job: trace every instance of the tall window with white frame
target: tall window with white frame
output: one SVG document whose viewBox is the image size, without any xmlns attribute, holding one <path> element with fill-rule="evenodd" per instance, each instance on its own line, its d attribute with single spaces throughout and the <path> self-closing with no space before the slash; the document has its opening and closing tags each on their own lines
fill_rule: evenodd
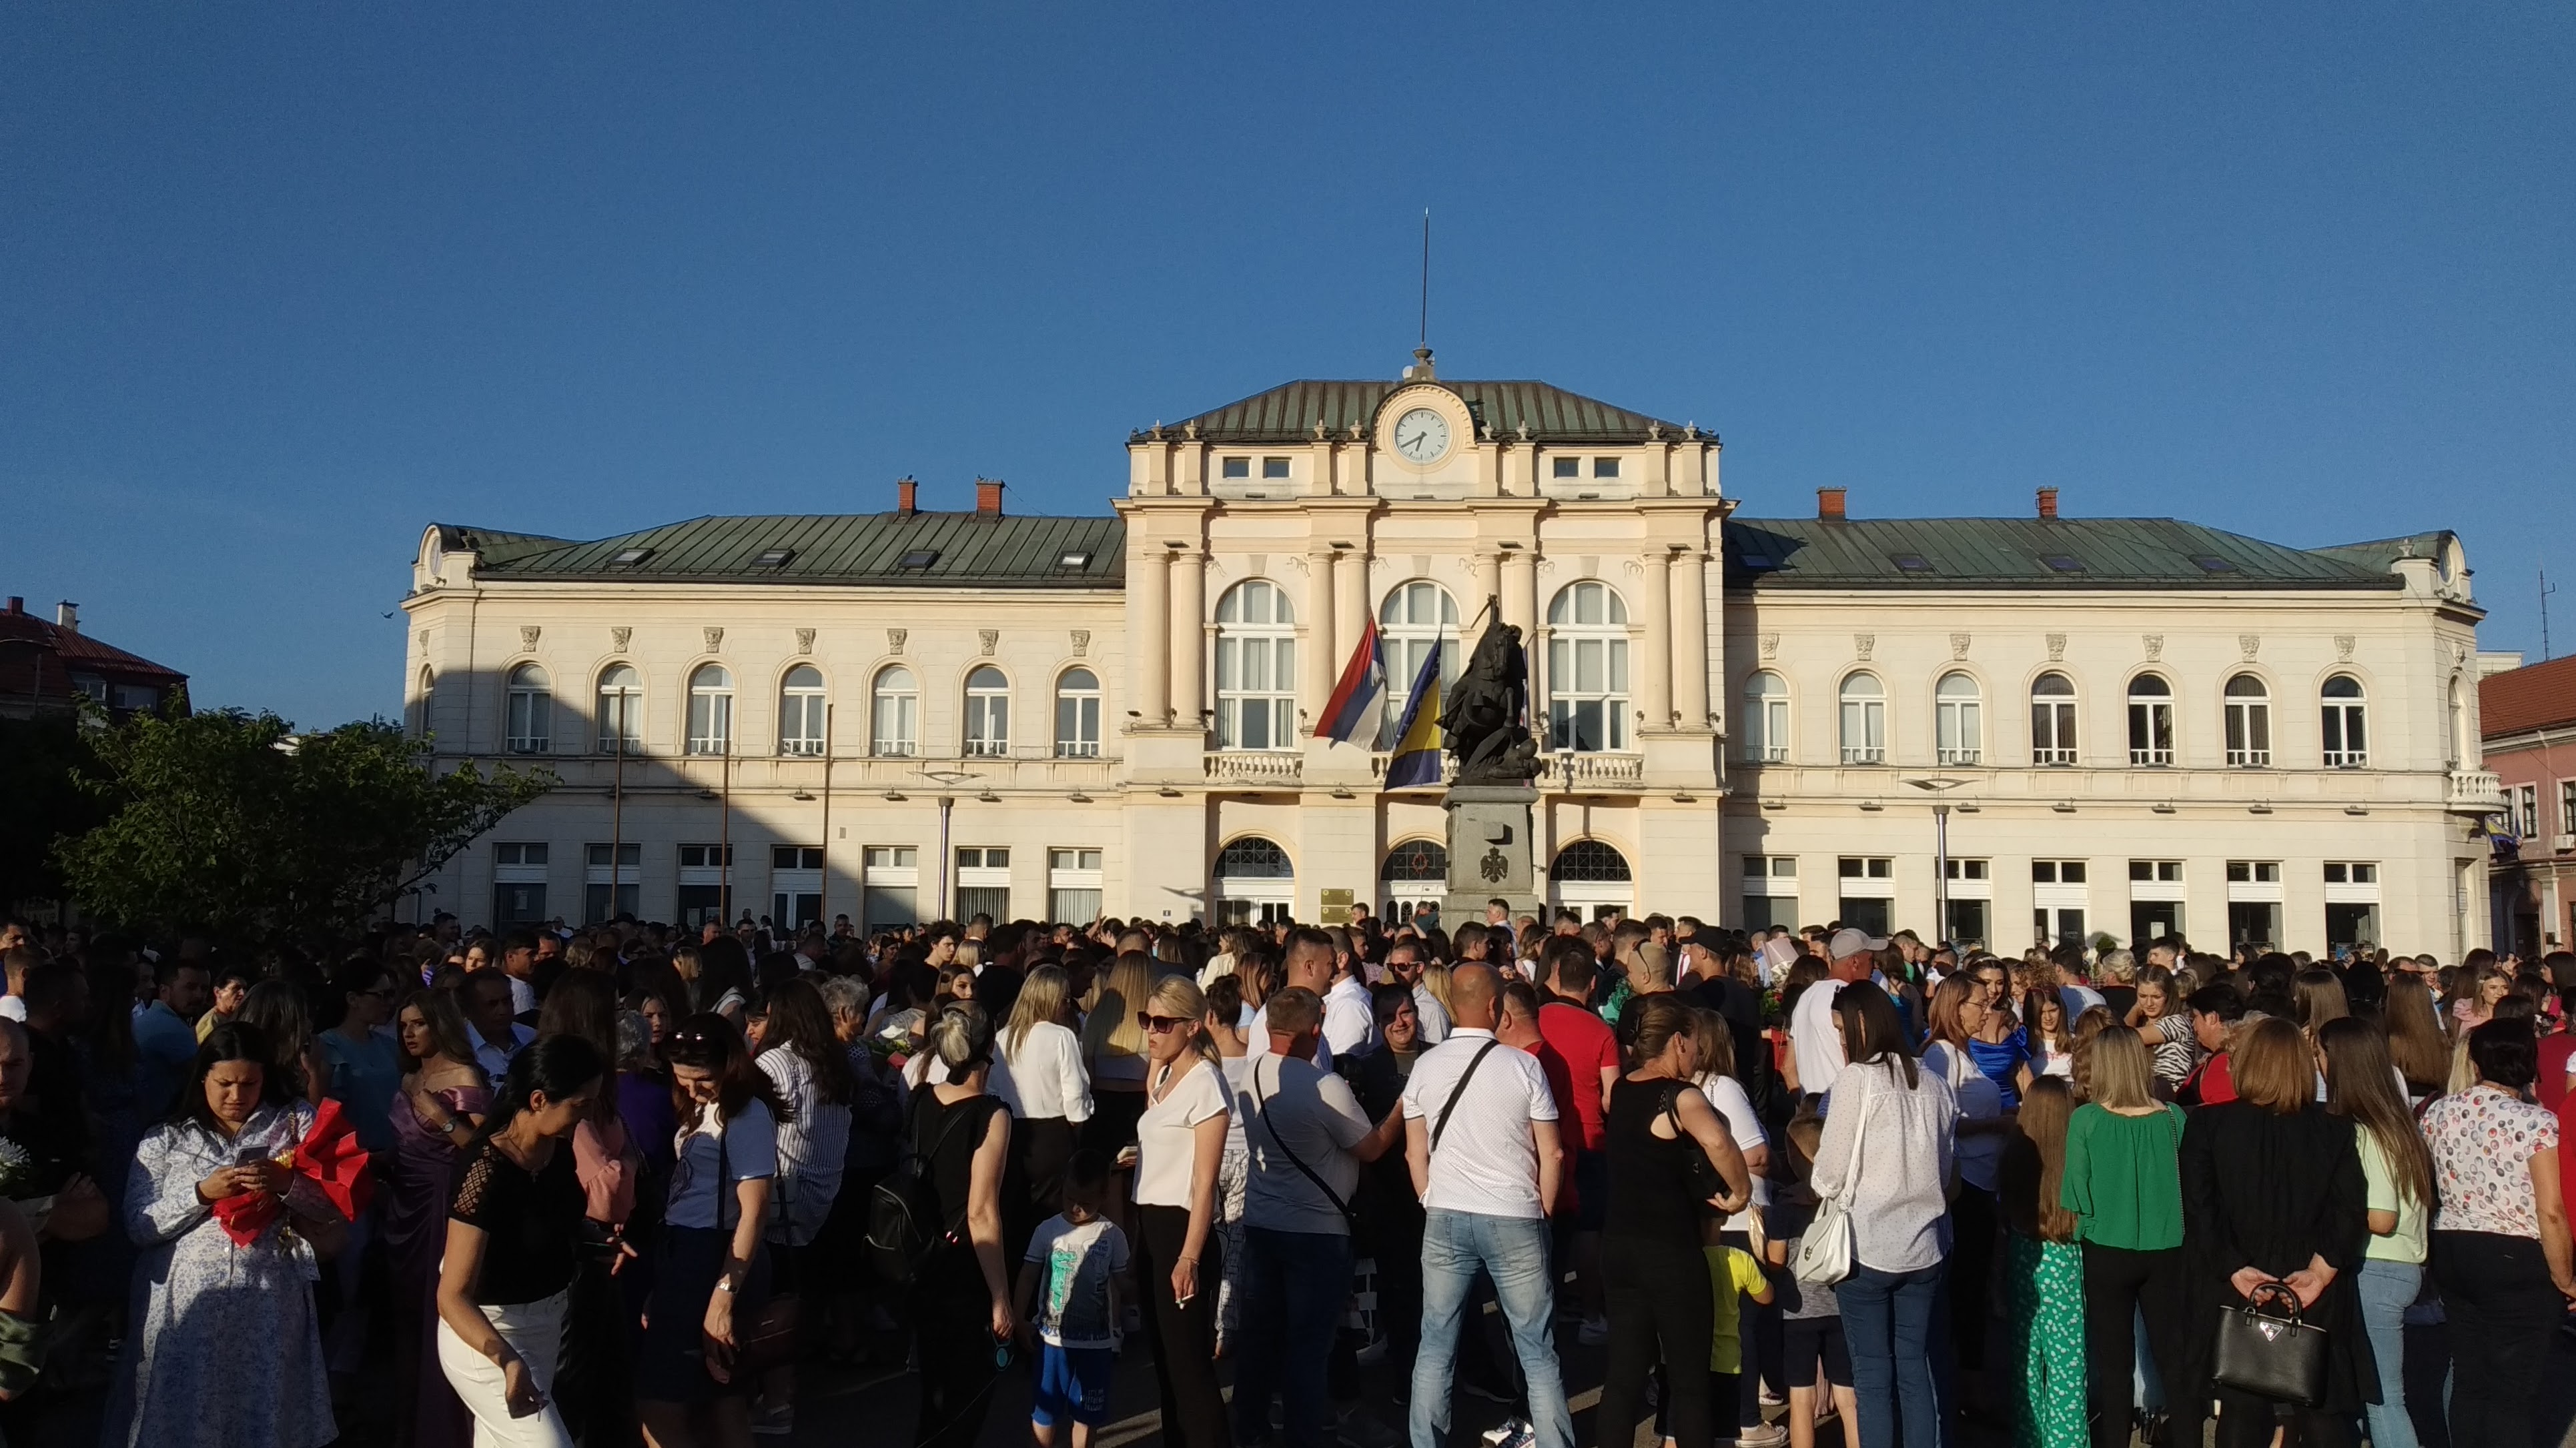
<svg viewBox="0 0 2576 1448">
<path fill-rule="evenodd" d="M 416 712 L 411 732 L 416 736 L 427 737 L 433 729 L 435 674 L 433 669 L 423 666 L 418 677 L 418 688 L 414 704 Z"/>
<path fill-rule="evenodd" d="M 1751 675 L 1744 686 L 1741 718 L 1744 735 L 1743 758 L 1750 763 L 1785 763 L 1790 757 L 1791 736 L 1789 691 L 1780 675 L 1764 669 Z"/>
<path fill-rule="evenodd" d="M 1846 676 L 1839 691 L 1840 757 L 1844 764 L 1882 764 L 1886 762 L 1887 723 L 1884 689 L 1876 675 L 1865 671 Z"/>
<path fill-rule="evenodd" d="M 544 669 L 535 663 L 523 663 L 512 670 L 508 679 L 506 728 L 508 751 L 517 754 L 542 754 L 551 750 L 552 702 L 549 679 Z"/>
<path fill-rule="evenodd" d="M 1006 755 L 1009 750 L 1009 687 L 1005 676 L 996 668 L 987 665 L 975 667 L 966 680 L 964 752 L 968 755 L 991 757 Z"/>
<path fill-rule="evenodd" d="M 1459 616 L 1456 604 L 1446 590 L 1428 581 L 1414 581 L 1399 586 L 1389 593 L 1379 611 L 1379 629 L 1385 652 L 1387 692 L 1379 745 L 1386 748 L 1394 742 L 1393 732 L 1407 705 L 1414 678 L 1432 649 L 1446 640 L 1439 668 L 1444 691 L 1458 679 L 1466 646 L 1459 638 Z"/>
<path fill-rule="evenodd" d="M 643 688 L 639 671 L 626 663 L 609 664 L 600 674 L 597 687 L 597 746 L 600 753 L 638 754 L 643 750 L 642 730 Z"/>
<path fill-rule="evenodd" d="M 2325 767 L 2355 769 L 2366 767 L 2368 760 L 2365 693 L 2359 681 L 2348 674 L 2337 674 L 2326 680 L 2321 689 L 2321 727 Z"/>
<path fill-rule="evenodd" d="M 1964 672 L 1955 671 L 1944 675 L 1936 685 L 1936 762 L 1945 766 L 1968 766 L 1980 763 L 1982 756 L 1981 690 L 1975 678 Z"/>
<path fill-rule="evenodd" d="M 917 682 L 909 669 L 896 664 L 879 671 L 872 686 L 872 709 L 871 754 L 882 757 L 911 757 L 919 750 L 919 696 Z"/>
<path fill-rule="evenodd" d="M 2173 695 L 2170 684 L 2160 675 L 2144 672 L 2131 681 L 2128 692 L 2128 740 L 2130 763 L 2133 767 L 2168 767 L 2174 763 Z"/>
<path fill-rule="evenodd" d="M 1612 588 L 1597 580 L 1581 580 L 1558 592 L 1549 611 L 1548 678 L 1550 748 L 1574 752 L 1624 751 L 1630 748 L 1627 613 L 1623 598 Z"/>
<path fill-rule="evenodd" d="M 2537 784 L 2516 786 L 2512 793 L 2512 817 L 2510 821 L 2515 838 L 2529 842 L 2540 835 L 2539 794 Z"/>
<path fill-rule="evenodd" d="M 2558 835 L 2576 841 L 2576 781 L 2563 781 L 2560 785 L 2560 811 L 2558 819 Z M 2571 902 L 2571 908 L 2576 908 L 2576 902 Z"/>
<path fill-rule="evenodd" d="M 1055 754 L 1060 758 L 1097 758 L 1101 752 L 1100 708 L 1102 692 L 1096 675 L 1087 668 L 1076 667 L 1067 670 L 1057 678 Z"/>
<path fill-rule="evenodd" d="M 2271 766 L 2272 752 L 2268 690 L 2261 678 L 2247 672 L 2232 676 L 2224 687 L 2226 762 L 2230 768 L 2261 768 Z"/>
<path fill-rule="evenodd" d="M 2032 685 L 2032 736 L 2034 765 L 2045 767 L 2069 767 L 2077 763 L 2077 703 L 2075 686 L 2065 674 L 2053 670 L 2039 676 Z"/>
<path fill-rule="evenodd" d="M 827 752 L 827 722 L 828 696 L 823 676 L 815 666 L 802 664 L 790 668 L 782 680 L 779 734 L 779 752 L 783 755 L 819 755 Z"/>
<path fill-rule="evenodd" d="M 1216 671 L 1218 747 L 1222 749 L 1285 750 L 1295 748 L 1296 645 L 1293 610 L 1285 594 L 1271 581 L 1251 578 L 1226 592 L 1217 609 Z"/>
<path fill-rule="evenodd" d="M 718 664 L 706 664 L 695 671 L 690 678 L 686 752 L 692 755 L 722 755 L 730 753 L 733 702 L 732 681 L 728 670 Z"/>
</svg>

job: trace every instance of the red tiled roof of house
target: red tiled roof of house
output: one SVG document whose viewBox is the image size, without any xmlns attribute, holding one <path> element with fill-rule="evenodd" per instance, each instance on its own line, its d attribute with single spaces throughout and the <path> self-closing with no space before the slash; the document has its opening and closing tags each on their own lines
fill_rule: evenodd
<svg viewBox="0 0 2576 1448">
<path fill-rule="evenodd" d="M 2480 681 L 2481 732 L 2489 740 L 2530 730 L 2576 723 L 2576 655 L 2491 675 Z"/>
</svg>

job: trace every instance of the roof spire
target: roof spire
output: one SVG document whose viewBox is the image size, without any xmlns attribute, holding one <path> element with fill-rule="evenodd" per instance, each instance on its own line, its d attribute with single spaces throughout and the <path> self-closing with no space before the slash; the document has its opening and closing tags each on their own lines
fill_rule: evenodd
<svg viewBox="0 0 2576 1448">
<path fill-rule="evenodd" d="M 1416 382 L 1435 380 L 1436 376 L 1433 363 L 1433 351 L 1425 345 L 1414 350 L 1415 363 L 1404 370 L 1403 380 Z"/>
</svg>

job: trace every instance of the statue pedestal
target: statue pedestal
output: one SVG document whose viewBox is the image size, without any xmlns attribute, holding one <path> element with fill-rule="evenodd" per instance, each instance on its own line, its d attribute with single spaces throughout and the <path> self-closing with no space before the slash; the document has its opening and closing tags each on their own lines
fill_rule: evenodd
<svg viewBox="0 0 2576 1448">
<path fill-rule="evenodd" d="M 1453 929 L 1461 922 L 1482 921 L 1487 900 L 1499 898 L 1509 902 L 1514 915 L 1531 914 L 1545 920 L 1543 895 L 1535 872 L 1533 810 L 1539 796 L 1534 786 L 1518 785 L 1457 785 L 1446 790 L 1448 877 L 1441 917 L 1444 927 Z"/>
</svg>

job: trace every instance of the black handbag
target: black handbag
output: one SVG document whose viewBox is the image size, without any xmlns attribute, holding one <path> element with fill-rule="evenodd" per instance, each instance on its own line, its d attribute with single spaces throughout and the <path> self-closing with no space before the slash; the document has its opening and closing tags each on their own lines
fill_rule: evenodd
<svg viewBox="0 0 2576 1448">
<path fill-rule="evenodd" d="M 2285 1285 L 2276 1282 L 2260 1285 L 2243 1303 L 2221 1307 L 2214 1353 L 2214 1381 L 2222 1387 L 2308 1408 L 2321 1406 L 2327 1391 L 2327 1333 L 2323 1328 L 2303 1321 L 2297 1297 Z M 2266 1304 L 2277 1304 L 2277 1310 L 2267 1310 Z"/>
</svg>

